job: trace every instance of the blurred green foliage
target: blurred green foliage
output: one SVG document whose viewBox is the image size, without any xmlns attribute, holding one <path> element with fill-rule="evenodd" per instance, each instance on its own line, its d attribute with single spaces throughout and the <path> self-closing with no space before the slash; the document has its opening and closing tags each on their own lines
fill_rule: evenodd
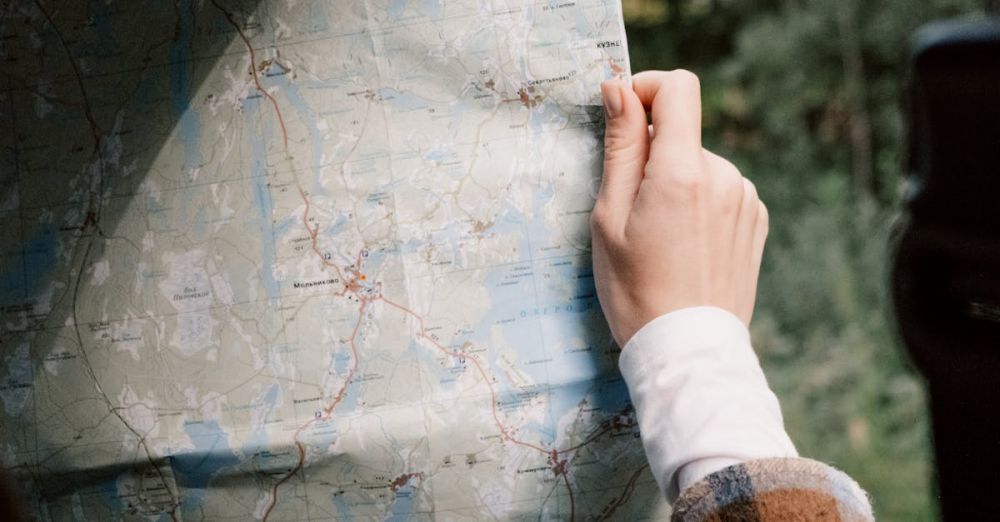
<svg viewBox="0 0 1000 522">
<path fill-rule="evenodd" d="M 756 184 L 771 213 L 771 235 L 764 263 L 753 329 L 755 344 L 773 388 L 780 397 L 788 428 L 802 454 L 834 464 L 854 476 L 871 495 L 879 520 L 935 520 L 936 514 L 928 424 L 923 388 L 898 346 L 887 288 L 892 225 L 898 218 L 904 136 L 902 108 L 910 36 L 924 23 L 941 18 L 982 16 L 981 2 L 973 0 L 656 0 L 623 0 L 633 70 L 687 68 L 702 77 L 706 146 L 733 161 Z"/>
</svg>

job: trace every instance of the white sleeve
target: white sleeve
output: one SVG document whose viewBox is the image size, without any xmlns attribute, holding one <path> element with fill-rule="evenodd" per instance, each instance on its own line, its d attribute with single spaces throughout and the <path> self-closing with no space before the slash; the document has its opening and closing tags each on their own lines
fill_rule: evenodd
<svg viewBox="0 0 1000 522">
<path fill-rule="evenodd" d="M 785 430 L 778 400 L 769 387 L 751 345 L 748 330 L 738 318 L 724 310 L 712 306 L 679 310 L 657 318 L 642 328 L 623 348 L 619 364 L 637 414 L 641 436 L 652 472 L 670 502 L 674 501 L 683 489 L 710 474 L 732 465 L 751 460 L 774 457 L 798 457 L 797 452 Z"/>
</svg>

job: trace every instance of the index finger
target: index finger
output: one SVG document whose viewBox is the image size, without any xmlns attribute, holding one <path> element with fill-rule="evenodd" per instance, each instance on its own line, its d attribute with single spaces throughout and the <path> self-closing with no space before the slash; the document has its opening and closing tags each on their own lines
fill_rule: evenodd
<svg viewBox="0 0 1000 522">
<path fill-rule="evenodd" d="M 658 71 L 641 72 L 633 76 L 633 88 L 645 107 L 650 111 L 655 134 L 650 148 L 651 154 L 658 149 L 665 149 L 677 152 L 681 151 L 700 154 L 702 149 L 702 129 L 701 92 L 699 78 L 689 71 L 679 70 L 670 72 Z"/>
</svg>

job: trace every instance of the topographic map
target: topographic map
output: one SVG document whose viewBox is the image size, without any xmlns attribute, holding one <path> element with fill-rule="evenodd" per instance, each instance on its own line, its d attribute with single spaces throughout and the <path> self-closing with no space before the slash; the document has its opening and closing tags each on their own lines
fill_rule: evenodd
<svg viewBox="0 0 1000 522">
<path fill-rule="evenodd" d="M 602 121 L 598 82 L 630 73 L 618 0 L 113 1 L 29 0 L 0 3 L 0 466 L 41 520 L 534 520 L 661 519 L 667 511 L 649 473 L 613 345 L 596 299 L 590 265 L 588 219 L 600 173 Z"/>
</svg>

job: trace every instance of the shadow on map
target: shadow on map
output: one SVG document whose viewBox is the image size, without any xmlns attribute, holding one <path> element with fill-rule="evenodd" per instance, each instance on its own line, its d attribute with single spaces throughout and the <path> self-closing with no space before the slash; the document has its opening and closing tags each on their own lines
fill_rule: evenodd
<svg viewBox="0 0 1000 522">
<path fill-rule="evenodd" d="M 44 513 L 36 503 L 30 511 L 51 519 L 71 519 L 75 509 L 99 514 L 101 507 L 120 503 L 128 514 L 147 513 L 171 501 L 163 470 L 171 468 L 137 436 L 130 443 L 103 438 L 124 425 L 119 396 L 108 396 L 98 383 L 93 361 L 102 359 L 120 335 L 92 304 L 76 300 L 88 278 L 101 277 L 98 260 L 112 242 L 131 242 L 116 232 L 136 218 L 128 209 L 156 191 L 180 190 L 195 183 L 199 165 L 178 162 L 171 170 L 153 169 L 167 149 L 198 147 L 186 128 L 191 101 L 221 58 L 247 54 L 239 31 L 253 32 L 259 0 L 148 2 L 139 7 L 124 3 L 63 1 L 11 1 L 0 6 L 0 169 L 0 360 L 7 375 L 0 374 L 0 468 L 49 502 Z M 115 482 L 125 474 L 133 478 L 132 490 Z M 67 369 L 67 361 L 77 361 L 77 372 Z M 79 427 L 80 417 L 93 420 L 89 426 Z M 121 287 L 115 290 L 127 296 L 132 289 Z M 142 267 L 130 267 L 137 280 Z M 142 429 L 124 424 L 133 434 Z M 127 248 L 143 249 L 133 242 Z"/>
<path fill-rule="evenodd" d="M 0 375 L 0 466 L 39 496 L 33 509 L 40 513 L 43 499 L 48 519 L 69 519 L 78 510 L 115 517 L 109 506 L 120 505 L 127 515 L 172 511 L 177 504 L 176 485 L 194 490 L 212 485 L 260 491 L 294 465 L 289 453 L 262 466 L 218 456 L 214 447 L 181 448 L 182 453 L 163 459 L 164 448 L 146 447 L 144 427 L 183 413 L 146 407 L 126 408 L 116 406 L 126 401 L 141 404 L 143 397 L 126 397 L 106 392 L 95 369 L 132 344 L 145 342 L 134 332 L 120 329 L 105 308 L 77 297 L 97 281 L 110 280 L 108 299 L 135 299 L 145 281 L 163 277 L 163 267 L 141 264 L 108 267 L 97 260 L 122 258 L 115 248 L 143 253 L 149 246 L 134 240 L 136 225 L 182 236 L 163 220 L 168 213 L 157 195 L 205 184 L 203 140 L 227 141 L 227 129 L 199 129 L 192 120 L 192 103 L 220 62 L 246 56 L 246 34 L 257 49 L 270 45 L 252 38 L 265 16 L 266 3 L 253 0 L 154 2 L 135 6 L 70 1 L 10 2 L 0 8 L 0 127 L 0 340 L 0 360 L 8 375 Z M 582 494 L 615 494 L 594 518 L 622 517 L 629 498 L 659 498 L 641 459 L 609 466 L 612 472 L 580 485 Z M 608 466 L 603 452 L 625 440 L 606 436 L 575 455 L 580 465 Z M 617 418 L 592 427 L 639 442 Z M 604 335 L 593 334 L 594 357 L 601 366 L 608 364 Z M 654 506 L 629 505 L 628 518 L 639 520 L 652 517 Z M 598 383 L 593 395 L 621 393 L 621 382 Z M 140 299 L 130 311 L 139 316 L 156 307 Z M 235 469 L 211 479 L 203 470 Z M 586 315 L 586 321 L 602 321 L 599 311 Z M 119 440 L 123 429 L 134 434 L 133 440 Z M 231 73 L 250 76 L 249 67 Z M 241 93 L 229 93 L 234 104 Z M 155 329 L 144 336 L 164 335 Z M 93 420 L 81 428 L 80 418 Z"/>
</svg>

